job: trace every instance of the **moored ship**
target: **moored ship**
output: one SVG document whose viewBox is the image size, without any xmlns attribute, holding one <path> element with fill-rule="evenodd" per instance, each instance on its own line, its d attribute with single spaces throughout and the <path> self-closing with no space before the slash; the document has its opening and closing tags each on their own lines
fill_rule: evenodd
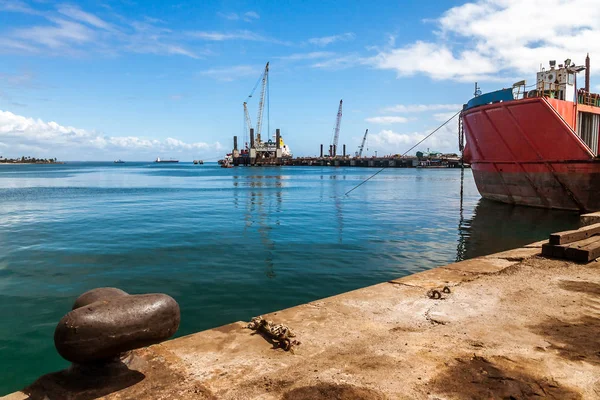
<svg viewBox="0 0 600 400">
<path fill-rule="evenodd" d="M 461 114 L 461 128 L 466 138 L 464 161 L 471 164 L 476 185 L 482 197 L 507 203 L 557 209 L 574 210 L 582 212 L 600 210 L 600 166 L 598 137 L 600 129 L 600 95 L 589 92 L 589 55 L 586 59 L 586 66 L 575 66 L 569 59 L 557 67 L 555 61 L 550 61 L 550 68 L 537 72 L 537 81 L 533 90 L 527 91 L 525 81 L 518 82 L 511 88 L 484 94 L 475 93 L 475 97 L 465 105 Z M 577 89 L 577 73 L 586 70 L 584 88 Z"/>
<path fill-rule="evenodd" d="M 180 160 L 172 159 L 161 159 L 159 156 L 155 161 L 155 163 L 178 163 L 179 161 Z"/>
</svg>

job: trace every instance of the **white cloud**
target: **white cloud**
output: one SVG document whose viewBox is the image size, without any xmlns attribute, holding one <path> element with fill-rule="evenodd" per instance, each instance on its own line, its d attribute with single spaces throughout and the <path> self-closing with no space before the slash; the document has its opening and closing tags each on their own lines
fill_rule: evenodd
<svg viewBox="0 0 600 400">
<path fill-rule="evenodd" d="M 154 25 L 163 21 L 145 16 L 142 21 L 131 21 L 113 15 L 115 23 L 108 22 L 91 13 L 87 12 L 76 6 L 63 4 L 57 6 L 56 12 L 49 11 L 38 12 L 20 2 L 12 3 L 11 8 L 0 2 L 0 10 L 33 14 L 44 22 L 37 21 L 33 24 L 24 24 L 10 31 L 0 31 L 0 53 L 43 53 L 62 56 L 77 55 L 94 52 L 113 55 L 126 52 L 166 55 L 179 55 L 197 58 L 206 51 L 188 49 L 189 39 L 184 44 L 186 38 L 165 27 Z"/>
<path fill-rule="evenodd" d="M 200 39 L 212 41 L 220 41 L 233 40 L 240 39 L 238 40 L 259 41 L 266 41 L 266 38 L 262 36 L 247 30 L 232 32 L 219 32 L 197 31 L 189 32 L 188 35 Z"/>
<path fill-rule="evenodd" d="M 403 154 L 409 149 L 425 138 L 431 131 L 425 132 L 400 133 L 386 129 L 379 132 L 368 137 L 369 145 L 372 150 L 377 149 L 381 152 L 385 152 L 388 154 Z M 456 152 L 458 147 L 456 130 L 454 125 L 448 124 L 411 151 L 408 155 L 412 155 L 420 149 L 424 149 L 428 148 L 446 153 L 451 153 Z"/>
<path fill-rule="evenodd" d="M 320 52 L 299 53 L 291 54 L 292 55 L 278 57 L 279 59 L 284 60 L 296 61 L 303 60 L 312 60 L 325 58 L 329 58 L 335 56 L 335 53 L 322 51 Z"/>
<path fill-rule="evenodd" d="M 239 40 L 248 41 L 265 42 L 286 45 L 290 45 L 290 42 L 282 41 L 272 38 L 264 36 L 248 30 L 241 30 L 239 31 L 226 32 L 208 31 L 191 31 L 187 32 L 187 36 L 201 40 L 212 41 L 220 41 Z"/>
<path fill-rule="evenodd" d="M 236 21 L 240 19 L 242 19 L 247 22 L 252 22 L 256 20 L 260 19 L 260 15 L 256 12 L 252 11 L 249 11 L 242 14 L 232 13 L 226 13 L 218 12 L 217 15 L 222 18 L 232 21 Z"/>
<path fill-rule="evenodd" d="M 0 83 L 6 83 L 7 86 L 14 87 L 24 88 L 25 87 L 33 87 L 37 85 L 34 82 L 34 75 L 29 72 L 21 72 L 16 74 L 2 73 L 0 71 Z"/>
<path fill-rule="evenodd" d="M 395 46 L 396 40 L 396 36 L 394 35 L 389 35 L 388 38 L 388 46 L 392 47 Z"/>
<path fill-rule="evenodd" d="M 80 45 L 94 40 L 95 34 L 93 30 L 79 23 L 57 18 L 51 20 L 56 24 L 51 26 L 37 26 L 19 29 L 14 32 L 14 36 L 18 38 L 27 40 L 27 41 L 43 45 L 53 49 L 68 47 L 72 44 L 76 44 Z"/>
<path fill-rule="evenodd" d="M 379 69 L 388 69 L 395 70 L 399 77 L 412 75 L 417 72 L 425 73 L 434 79 L 454 79 L 464 81 L 480 80 L 491 77 L 492 73 L 497 72 L 497 67 L 493 61 L 474 51 L 463 51 L 457 58 L 447 46 L 433 43 L 417 42 L 409 46 L 380 53 L 372 59 L 373 65 Z"/>
<path fill-rule="evenodd" d="M 23 41 L 12 39 L 4 38 L 0 38 L 0 50 L 8 51 L 12 52 L 35 53 L 39 51 L 39 49 L 32 45 L 23 42 Z"/>
<path fill-rule="evenodd" d="M 0 1 L 0 11 L 7 12 L 13 12 L 31 14 L 39 14 L 39 12 L 33 9 L 28 5 L 24 2 L 16 0 L 10 1 L 2 0 L 4 1 Z"/>
<path fill-rule="evenodd" d="M 540 64 L 552 59 L 561 60 L 571 58 L 580 64 L 587 52 L 600 54 L 600 10 L 596 0 L 479 0 L 451 8 L 436 20 L 436 39 L 431 41 L 418 41 L 401 47 L 382 50 L 369 61 L 376 68 L 396 71 L 399 76 L 410 76 L 418 73 L 427 75 L 434 79 L 446 79 L 460 81 L 503 79 L 517 75 L 536 73 Z"/>
<path fill-rule="evenodd" d="M 435 113 L 433 116 L 435 120 L 440 122 L 444 122 L 455 116 L 456 112 L 447 112 L 443 113 Z"/>
<path fill-rule="evenodd" d="M 259 75 L 260 68 L 255 67 L 247 65 L 241 65 L 230 67 L 218 68 L 207 70 L 202 71 L 201 74 L 202 75 L 208 76 L 217 80 L 229 82 L 239 78 L 250 76 Z"/>
<path fill-rule="evenodd" d="M 148 22 L 135 21 L 130 24 L 134 29 L 134 33 L 127 35 L 118 35 L 119 39 L 126 43 L 125 46 L 128 51 L 136 53 L 163 55 L 180 55 L 190 57 L 196 59 L 200 57 L 197 51 L 193 51 L 179 44 L 172 42 L 169 38 L 172 34 L 171 30 L 163 27 L 159 27 Z"/>
<path fill-rule="evenodd" d="M 113 30 L 112 26 L 103 20 L 92 14 L 86 12 L 75 6 L 69 5 L 62 5 L 58 7 L 58 12 L 73 19 L 93 26 L 99 28 L 106 30 Z"/>
<path fill-rule="evenodd" d="M 404 123 L 408 121 L 408 118 L 397 116 L 376 116 L 378 117 L 374 117 L 366 118 L 366 122 L 377 124 L 388 125 L 399 123 Z"/>
<path fill-rule="evenodd" d="M 394 149 L 402 149 L 397 146 L 403 145 L 413 145 L 426 136 L 424 134 L 415 132 L 407 134 L 403 134 L 397 133 L 391 130 L 382 130 L 375 134 L 369 135 L 368 139 L 370 143 L 374 146 L 388 146 Z"/>
<path fill-rule="evenodd" d="M 39 153 L 34 156 L 45 157 L 53 157 L 55 154 L 46 154 L 52 152 L 63 154 L 87 154 L 106 155 L 110 157 L 113 152 L 126 152 L 130 154 L 161 154 L 167 152 L 196 151 L 216 151 L 222 148 L 221 144 L 217 142 L 211 144 L 202 142 L 188 143 L 170 137 L 162 141 L 129 136 L 125 137 L 113 137 L 101 135 L 97 132 L 68 126 L 61 125 L 55 122 L 46 122 L 40 119 L 35 119 L 0 110 L 0 139 L 7 149 L 6 151 L 34 150 Z M 12 154 L 16 156 L 21 154 Z"/>
<path fill-rule="evenodd" d="M 238 20 L 239 20 L 240 16 L 236 13 L 226 13 L 218 12 L 217 15 L 222 18 L 233 21 Z"/>
<path fill-rule="evenodd" d="M 354 33 L 347 33 L 330 36 L 314 38 L 308 39 L 308 43 L 323 47 L 338 41 L 346 41 L 353 40 L 355 37 Z"/>
<path fill-rule="evenodd" d="M 244 13 L 243 18 L 246 22 L 252 22 L 252 21 L 260 19 L 260 15 L 257 13 L 253 11 L 249 11 L 249 12 Z"/>
<path fill-rule="evenodd" d="M 346 55 L 337 57 L 333 57 L 313 64 L 310 66 L 313 68 L 331 70 L 339 70 L 357 66 L 363 64 L 363 60 L 359 56 L 354 54 L 349 54 L 351 55 Z"/>
<path fill-rule="evenodd" d="M 404 105 L 400 104 L 385 108 L 381 111 L 386 112 L 411 113 L 420 112 L 434 111 L 445 110 L 458 110 L 462 109 L 462 105 L 458 104 L 422 104 Z"/>
</svg>

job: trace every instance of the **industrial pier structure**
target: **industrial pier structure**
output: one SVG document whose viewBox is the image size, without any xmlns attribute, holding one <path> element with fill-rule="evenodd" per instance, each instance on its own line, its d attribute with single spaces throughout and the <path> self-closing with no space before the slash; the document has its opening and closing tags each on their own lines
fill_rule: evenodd
<svg viewBox="0 0 600 400">
<path fill-rule="evenodd" d="M 339 101 L 334 127 L 328 151 L 325 156 L 323 143 L 320 147 L 320 156 L 294 158 L 290 149 L 284 142 L 280 129 L 275 129 L 274 142 L 269 130 L 269 63 L 267 62 L 264 69 L 249 95 L 243 103 L 244 121 L 244 130 L 243 143 L 239 147 L 238 136 L 233 136 L 233 150 L 223 159 L 218 162 L 226 167 L 235 166 L 337 166 L 351 167 L 402 168 L 421 167 L 430 168 L 459 167 L 463 166 L 460 157 L 455 154 L 432 154 L 417 153 L 417 157 L 411 156 L 391 155 L 383 157 L 362 157 L 368 134 L 367 128 L 358 149 L 351 157 L 346 151 L 346 145 L 342 144 L 342 153 L 338 155 L 338 148 L 343 110 L 343 99 Z M 253 127 L 248 106 L 258 88 L 259 98 L 256 127 Z M 267 106 L 266 140 L 263 139 L 265 105 Z"/>
<path fill-rule="evenodd" d="M 397 155 L 381 157 L 362 157 L 362 147 L 364 147 L 364 139 L 359 152 L 352 157 L 346 153 L 346 144 L 342 146 L 342 155 L 335 155 L 334 145 L 330 146 L 329 155 L 325 155 L 323 151 L 323 144 L 320 145 L 320 157 L 293 157 L 285 151 L 280 129 L 276 129 L 275 141 L 270 140 L 266 142 L 256 140 L 254 136 L 254 129 L 250 129 L 250 145 L 248 149 L 240 150 L 238 146 L 238 136 L 233 136 L 233 149 L 231 155 L 231 161 L 234 166 L 322 166 L 345 167 L 404 168 L 461 168 L 461 158 L 454 154 L 440 154 L 435 157 L 425 157 L 418 153 L 419 156 L 403 156 Z"/>
</svg>

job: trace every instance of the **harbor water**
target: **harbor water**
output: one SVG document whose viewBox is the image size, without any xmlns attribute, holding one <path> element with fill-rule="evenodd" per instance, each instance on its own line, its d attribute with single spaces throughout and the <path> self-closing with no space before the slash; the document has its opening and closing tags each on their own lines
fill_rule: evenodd
<svg viewBox="0 0 600 400">
<path fill-rule="evenodd" d="M 551 232 L 574 228 L 578 223 L 578 214 L 505 205 L 481 200 L 469 169 L 464 171 L 464 184 L 460 169 L 388 169 L 346 196 L 346 192 L 376 171 L 372 169 L 316 167 L 219 168 L 217 164 L 91 163 L 70 163 L 62 165 L 0 165 L 0 366 L 0 395 L 20 389 L 42 374 L 67 367 L 68 363 L 60 358 L 53 347 L 53 329 L 79 294 L 96 287 L 113 286 L 131 293 L 168 293 L 180 303 L 182 318 L 179 336 L 370 285 L 462 259 L 493 253 L 543 239 Z"/>
</svg>

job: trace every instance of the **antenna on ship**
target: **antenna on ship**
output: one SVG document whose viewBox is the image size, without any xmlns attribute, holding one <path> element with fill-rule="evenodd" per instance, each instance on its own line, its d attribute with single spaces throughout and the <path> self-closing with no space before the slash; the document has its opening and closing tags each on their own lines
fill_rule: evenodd
<svg viewBox="0 0 600 400">
<path fill-rule="evenodd" d="M 480 87 L 479 87 L 477 82 L 475 82 L 475 88 L 474 95 L 475 97 L 480 96 L 482 92 L 481 93 Z"/>
</svg>

